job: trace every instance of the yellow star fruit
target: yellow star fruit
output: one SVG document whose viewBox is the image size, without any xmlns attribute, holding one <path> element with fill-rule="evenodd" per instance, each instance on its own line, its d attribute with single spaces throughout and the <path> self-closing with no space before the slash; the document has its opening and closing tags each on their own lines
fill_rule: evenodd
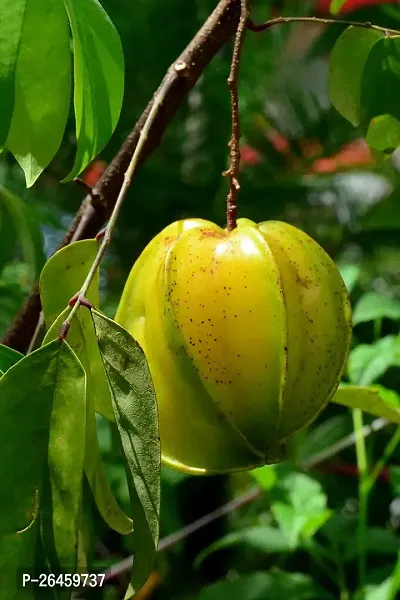
<svg viewBox="0 0 400 600">
<path fill-rule="evenodd" d="M 194 474 L 218 473 L 252 468 L 284 459 L 285 442 L 317 417 L 337 389 L 347 359 L 351 337 L 351 313 L 347 292 L 336 265 L 320 246 L 305 233 L 286 223 L 273 221 L 257 224 L 247 219 L 239 219 L 237 228 L 230 232 L 199 218 L 172 223 L 151 241 L 133 267 L 126 284 L 116 318 L 142 346 L 147 357 L 157 396 L 163 464 Z"/>
</svg>

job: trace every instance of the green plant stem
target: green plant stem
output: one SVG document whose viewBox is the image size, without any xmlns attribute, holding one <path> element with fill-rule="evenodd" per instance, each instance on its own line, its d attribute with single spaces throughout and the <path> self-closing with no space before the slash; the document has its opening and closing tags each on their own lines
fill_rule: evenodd
<svg viewBox="0 0 400 600">
<path fill-rule="evenodd" d="M 357 463 L 359 475 L 359 502 L 358 525 L 358 566 L 359 572 L 360 588 L 363 595 L 364 591 L 366 568 L 366 536 L 367 524 L 368 502 L 368 491 L 366 487 L 367 475 L 367 468 L 368 470 L 365 442 L 363 431 L 363 422 L 362 411 L 359 409 L 353 409 L 352 413 L 354 430 L 356 437 L 356 449 Z"/>
<path fill-rule="evenodd" d="M 367 479 L 365 486 L 367 493 L 370 493 L 377 480 L 383 469 L 395 450 L 397 446 L 400 442 L 400 427 L 397 427 L 395 432 L 389 441 L 385 449 L 383 454 L 380 459 L 375 465 Z"/>
<path fill-rule="evenodd" d="M 137 167 L 141 153 L 146 142 L 155 118 L 171 86 L 174 82 L 176 77 L 176 72 L 183 75 L 187 69 L 187 65 L 180 60 L 174 65 L 175 73 L 172 71 L 167 74 L 162 85 L 159 89 L 154 98 L 153 104 L 140 134 L 139 140 L 124 176 L 123 182 L 114 207 L 100 244 L 98 252 L 87 276 L 78 294 L 77 299 L 67 319 L 64 323 L 60 332 L 60 337 L 65 337 L 67 331 L 73 317 L 76 313 L 85 298 L 91 283 L 111 241 L 111 237 L 133 176 Z"/>
<path fill-rule="evenodd" d="M 386 35 L 390 34 L 395 35 L 399 35 L 400 31 L 393 29 L 386 28 L 372 24 L 371 22 L 361 22 L 333 19 L 314 17 L 278 17 L 259 24 L 255 24 L 250 20 L 248 21 L 247 28 L 254 32 L 261 32 L 273 26 L 283 24 L 295 23 L 322 24 L 326 25 L 335 24 L 351 26 L 370 29 L 384 33 Z"/>
<path fill-rule="evenodd" d="M 381 336 L 382 324 L 382 318 L 378 318 L 373 321 L 374 328 L 374 340 L 375 342 L 379 340 Z"/>
<path fill-rule="evenodd" d="M 337 570 L 337 582 L 339 586 L 340 592 L 340 600 L 350 600 L 349 593 L 347 587 L 345 573 L 343 565 L 342 559 L 339 552 L 339 545 L 337 539 L 334 539 L 333 544 L 333 551 L 335 559 Z"/>
</svg>

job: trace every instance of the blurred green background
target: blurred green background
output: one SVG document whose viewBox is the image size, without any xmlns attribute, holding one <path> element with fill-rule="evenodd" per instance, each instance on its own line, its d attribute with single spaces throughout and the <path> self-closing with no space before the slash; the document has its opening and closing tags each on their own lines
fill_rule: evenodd
<svg viewBox="0 0 400 600">
<path fill-rule="evenodd" d="M 240 107 L 243 133 L 239 215 L 258 221 L 281 218 L 305 230 L 326 249 L 339 265 L 358 315 L 346 380 L 366 384 L 377 382 L 400 394 L 400 348 L 398 329 L 400 317 L 400 153 L 378 165 L 357 131 L 331 107 L 327 91 L 329 53 L 344 27 L 295 24 L 275 27 L 264 33 L 247 35 L 240 71 Z M 305 472 L 304 465 L 353 431 L 351 412 L 333 405 L 293 444 L 291 463 L 234 476 L 195 478 L 163 469 L 161 534 L 167 536 L 259 484 L 265 490 L 255 501 L 215 521 L 159 555 L 151 580 L 139 598 L 222 600 L 301 600 L 326 598 L 384 600 L 396 597 L 397 576 L 393 574 L 400 548 L 400 451 L 395 451 L 372 491 L 368 516 L 366 593 L 362 594 L 357 570 L 358 550 L 355 540 L 358 514 L 358 476 L 353 445 Z M 102 309 L 113 317 L 125 279 L 133 263 L 148 241 L 171 221 L 191 216 L 210 219 L 224 226 L 227 180 L 220 174 L 227 168 L 231 118 L 227 84 L 232 49 L 229 44 L 215 57 L 169 127 L 160 146 L 138 172 L 131 187 L 102 274 Z M 82 201 L 82 190 L 71 183 L 59 183 L 72 166 L 75 148 L 73 113 L 61 148 L 51 165 L 32 189 L 26 191 L 22 172 L 9 153 L 1 155 L 0 166 L 0 334 L 4 333 Z M 119 128 L 98 160 L 108 164 L 141 113 L 172 61 L 178 56 L 215 6 L 217 0 L 102 0 L 121 36 L 126 60 L 126 90 Z M 100 521 L 93 507 L 88 504 L 88 523 L 93 536 L 92 569 L 103 569 L 130 554 L 130 542 L 109 531 Z M 129 497 L 114 432 L 107 422 L 99 420 L 99 436 L 107 471 L 119 501 L 129 512 Z M 280 15 L 312 15 L 326 6 L 327 2 L 253 0 L 252 18 L 256 22 Z M 400 8 L 394 4 L 366 2 L 347 2 L 358 8 L 344 17 L 400 29 Z M 368 437 L 368 461 L 374 465 L 381 457 L 395 426 L 387 426 Z M 121 599 L 129 577 L 126 573 L 112 579 L 102 591 L 87 592 L 86 598 Z M 85 174 L 87 181 L 94 182 L 104 163 L 96 161 Z"/>
</svg>

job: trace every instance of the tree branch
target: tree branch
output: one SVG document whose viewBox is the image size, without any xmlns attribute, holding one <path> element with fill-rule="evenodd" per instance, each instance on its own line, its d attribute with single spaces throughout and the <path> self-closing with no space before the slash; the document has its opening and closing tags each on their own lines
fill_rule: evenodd
<svg viewBox="0 0 400 600">
<path fill-rule="evenodd" d="M 320 24 L 327 25 L 336 24 L 370 29 L 384 33 L 386 35 L 399 35 L 400 31 L 394 29 L 390 29 L 372 24 L 371 22 L 360 22 L 336 19 L 313 17 L 278 17 L 260 24 L 255 24 L 249 19 L 247 23 L 247 28 L 254 32 L 260 32 L 276 25 L 294 23 Z"/>
<path fill-rule="evenodd" d="M 240 0 L 220 0 L 216 8 L 197 34 L 167 72 L 165 78 L 173 78 L 169 91 L 155 118 L 153 126 L 144 146 L 139 163 L 142 164 L 151 153 L 157 148 L 168 125 L 206 67 L 212 59 L 236 31 L 240 16 Z M 123 182 L 123 178 L 139 140 L 140 133 L 146 121 L 154 101 L 153 97 L 118 153 L 107 168 L 92 192 L 86 196 L 70 228 L 64 237 L 60 247 L 67 245 L 72 241 L 94 237 L 106 220 L 110 217 Z M 26 352 L 33 336 L 39 319 L 41 308 L 38 283 L 36 284 L 26 302 L 3 338 L 3 343 L 21 352 Z M 176 70 L 176 64 L 181 64 L 182 70 Z M 160 87 L 164 85 L 164 79 Z"/>
</svg>

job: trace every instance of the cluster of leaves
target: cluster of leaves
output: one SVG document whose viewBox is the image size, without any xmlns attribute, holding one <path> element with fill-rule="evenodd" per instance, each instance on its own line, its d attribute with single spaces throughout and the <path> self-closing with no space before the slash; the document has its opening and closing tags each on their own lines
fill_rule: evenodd
<svg viewBox="0 0 400 600">
<path fill-rule="evenodd" d="M 58 338 L 58 332 L 70 309 L 64 309 L 77 283 L 82 282 L 95 256 L 98 244 L 94 239 L 70 245 L 53 256 L 46 264 L 41 275 L 41 298 L 45 319 L 49 327 L 41 348 L 25 357 L 4 346 L 0 346 L 0 370 L 2 462 L 2 495 L 0 543 L 1 588 L 8 597 L 35 598 L 35 587 L 27 587 L 21 593 L 21 566 L 35 573 L 87 573 L 88 540 L 84 534 L 83 479 L 87 480 L 99 512 L 110 527 L 124 536 L 133 532 L 132 520 L 119 508 L 108 484 L 99 451 L 96 429 L 95 411 L 116 423 L 124 456 L 135 526 L 134 547 L 139 546 L 127 598 L 145 582 L 151 570 L 158 542 L 160 493 L 159 488 L 160 452 L 155 394 L 143 351 L 125 330 L 94 309 L 80 313 L 73 319 L 67 341 Z M 98 276 L 92 284 L 88 297 L 94 305 L 98 305 Z M 53 285 L 59 274 L 63 273 L 63 286 Z M 61 589 L 54 597 L 64 597 L 66 592 Z"/>
</svg>

